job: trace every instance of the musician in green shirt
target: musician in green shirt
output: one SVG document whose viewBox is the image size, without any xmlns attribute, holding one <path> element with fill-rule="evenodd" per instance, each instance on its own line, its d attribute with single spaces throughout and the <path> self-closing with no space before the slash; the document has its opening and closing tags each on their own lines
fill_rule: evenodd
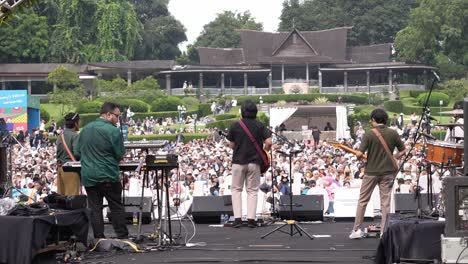
<svg viewBox="0 0 468 264">
<path fill-rule="evenodd" d="M 107 200 L 111 212 L 112 224 L 115 232 L 118 238 L 128 238 L 128 231 L 125 221 L 125 212 L 121 197 L 122 189 L 119 173 L 119 162 L 123 157 L 125 152 L 122 135 L 116 125 L 119 121 L 120 113 L 120 109 L 118 105 L 110 102 L 105 102 L 101 108 L 100 117 L 94 121 L 85 126 L 81 132 L 78 144 L 78 151 L 81 156 L 81 167 L 82 184 L 85 186 L 88 197 L 88 204 L 91 210 L 91 221 L 95 238 L 104 238 L 104 225 L 102 212 L 103 208 L 103 196 Z"/>
<path fill-rule="evenodd" d="M 57 152 L 56 152 L 58 172 L 57 179 L 57 193 L 64 195 L 79 195 L 81 186 L 80 183 L 80 174 L 76 172 L 64 172 L 62 168 L 63 164 L 70 161 L 78 161 L 80 157 L 77 151 L 77 145 L 79 137 L 78 131 L 79 131 L 80 118 L 78 113 L 69 113 L 64 117 L 65 125 L 65 129 L 61 135 L 58 138 L 56 142 Z"/>
</svg>

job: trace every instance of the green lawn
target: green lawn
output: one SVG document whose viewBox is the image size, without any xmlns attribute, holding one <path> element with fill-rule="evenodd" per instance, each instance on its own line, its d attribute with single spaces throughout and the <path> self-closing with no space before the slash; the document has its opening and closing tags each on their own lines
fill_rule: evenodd
<svg viewBox="0 0 468 264">
<path fill-rule="evenodd" d="M 73 107 L 65 106 L 63 108 L 64 113 L 62 113 L 62 104 L 41 104 L 41 108 L 42 107 L 50 114 L 50 118 L 49 123 L 53 118 L 56 122 L 57 121 L 63 118 L 64 115 L 68 112 L 74 111 L 74 109 Z"/>
</svg>

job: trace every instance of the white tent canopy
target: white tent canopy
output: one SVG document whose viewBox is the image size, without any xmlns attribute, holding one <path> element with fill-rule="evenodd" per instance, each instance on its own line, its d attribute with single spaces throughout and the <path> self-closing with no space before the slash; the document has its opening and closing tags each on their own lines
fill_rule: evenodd
<svg viewBox="0 0 468 264">
<path fill-rule="evenodd" d="M 344 138 L 345 139 L 351 138 L 350 134 L 349 127 L 348 129 L 347 112 L 346 107 L 342 106 L 337 106 L 336 109 L 336 140 Z"/>
<path fill-rule="evenodd" d="M 275 128 L 284 122 L 289 130 L 299 131 L 301 126 L 308 126 L 309 128 L 316 126 L 320 128 L 321 131 L 324 126 L 324 123 L 330 121 L 336 132 L 336 140 L 350 138 L 347 116 L 347 111 L 346 106 L 340 105 L 308 105 L 304 106 L 298 106 L 274 107 L 270 108 L 270 127 Z M 336 120 L 336 124 L 332 123 Z"/>
<path fill-rule="evenodd" d="M 274 107 L 270 109 L 270 127 L 275 128 L 281 124 L 289 118 L 297 111 L 297 107 Z"/>
</svg>

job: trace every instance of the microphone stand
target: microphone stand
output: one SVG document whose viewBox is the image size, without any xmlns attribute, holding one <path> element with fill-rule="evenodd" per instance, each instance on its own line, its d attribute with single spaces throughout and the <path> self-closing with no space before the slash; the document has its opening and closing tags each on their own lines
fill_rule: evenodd
<svg viewBox="0 0 468 264">
<path fill-rule="evenodd" d="M 292 184 L 292 158 L 303 151 L 303 149 L 299 150 L 282 151 L 278 150 L 275 152 L 277 152 L 285 156 L 285 157 L 289 157 L 289 185 L 290 189 L 289 196 L 289 211 L 289 219 L 283 222 L 284 224 L 274 229 L 261 237 L 263 239 L 273 233 L 277 231 L 288 234 L 292 237 L 296 234 L 302 235 L 303 232 L 306 235 L 312 240 L 315 238 L 309 234 L 300 226 L 297 223 L 293 218 L 293 206 L 301 206 L 293 203 Z M 279 137 L 289 144 L 292 148 L 293 145 L 288 139 L 281 135 Z M 284 232 L 281 228 L 289 226 L 289 232 Z M 275 132 L 271 131 L 276 135 L 279 136 Z M 283 203 L 279 205 L 284 205 Z M 273 194 L 273 189 L 272 192 Z"/>
</svg>

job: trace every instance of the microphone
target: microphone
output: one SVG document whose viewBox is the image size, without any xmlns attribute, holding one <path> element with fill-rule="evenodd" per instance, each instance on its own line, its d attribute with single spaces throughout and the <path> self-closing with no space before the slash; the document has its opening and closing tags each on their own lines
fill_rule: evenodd
<svg viewBox="0 0 468 264">
<path fill-rule="evenodd" d="M 432 70 L 431 71 L 432 73 L 436 79 L 440 82 L 440 78 L 436 72 Z"/>
</svg>

